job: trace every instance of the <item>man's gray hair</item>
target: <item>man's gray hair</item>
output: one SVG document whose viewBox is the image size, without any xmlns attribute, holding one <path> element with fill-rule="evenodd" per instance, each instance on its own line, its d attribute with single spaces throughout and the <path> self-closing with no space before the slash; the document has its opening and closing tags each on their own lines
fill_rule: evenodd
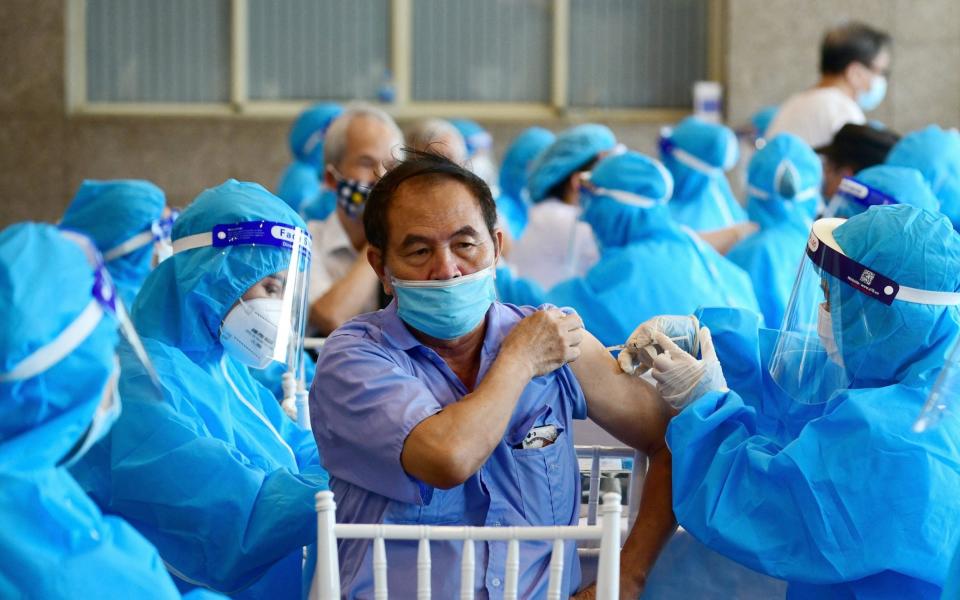
<svg viewBox="0 0 960 600">
<path fill-rule="evenodd" d="M 338 165 L 344 158 L 347 148 L 347 131 L 353 120 L 359 117 L 365 117 L 379 121 L 389 128 L 394 139 L 391 145 L 396 153 L 403 144 L 403 135 L 396 123 L 386 112 L 369 104 L 363 103 L 355 103 L 347 106 L 345 111 L 333 121 L 325 136 L 324 143 L 324 164 L 329 165 Z"/>
<path fill-rule="evenodd" d="M 462 165 L 467 159 L 467 148 L 463 136 L 453 124 L 446 120 L 438 118 L 428 118 L 416 122 L 406 130 L 406 138 L 408 146 L 418 151 L 435 152 L 443 155 L 455 162 Z M 452 146 L 447 148 L 447 143 L 443 142 L 444 137 L 449 139 Z"/>
</svg>

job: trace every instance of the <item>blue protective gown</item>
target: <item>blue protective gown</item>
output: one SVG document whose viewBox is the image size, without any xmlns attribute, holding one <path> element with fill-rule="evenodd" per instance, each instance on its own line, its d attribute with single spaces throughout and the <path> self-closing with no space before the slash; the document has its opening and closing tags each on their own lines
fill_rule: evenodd
<svg viewBox="0 0 960 600">
<path fill-rule="evenodd" d="M 105 253 L 141 233 L 150 230 L 153 222 L 162 216 L 166 203 L 165 193 L 151 182 L 140 180 L 111 180 L 105 181 L 87 180 L 82 183 L 59 223 L 63 228 L 80 232 L 90 237 L 100 251 Z M 153 266 L 154 246 L 152 242 L 105 263 L 121 298 L 127 307 L 131 306 L 136 295 Z"/>
<path fill-rule="evenodd" d="M 251 376 L 270 392 L 281 403 L 284 399 L 282 384 L 282 378 L 288 369 L 287 365 L 279 362 L 273 361 L 266 369 L 250 369 Z M 304 365 L 306 389 L 310 388 L 316 369 L 316 364 L 313 358 L 305 351 L 304 356 Z"/>
<path fill-rule="evenodd" d="M 601 245 L 601 259 L 585 276 L 562 282 L 547 292 L 544 302 L 574 308 L 584 321 L 585 327 L 605 345 L 622 344 L 638 324 L 654 316 L 664 314 L 689 314 L 701 306 L 736 306 L 760 312 L 749 278 L 745 273 L 697 238 L 692 232 L 683 230 L 672 221 L 666 205 L 643 209 L 626 206 L 608 198 L 598 197 L 590 201 L 583 219 L 590 222 Z"/>
<path fill-rule="evenodd" d="M 710 231 L 725 228 L 747 220 L 747 215 L 734 196 L 726 177 L 722 174 L 708 175 L 695 170 L 668 155 L 663 155 L 662 162 L 667 166 L 674 178 L 673 198 L 669 204 L 670 212 L 675 221 L 696 231 Z"/>
<path fill-rule="evenodd" d="M 324 186 L 320 186 L 319 192 L 311 198 L 305 201 L 300 207 L 299 214 L 304 221 L 319 220 L 323 220 L 333 213 L 336 207 L 336 193 Z"/>
<path fill-rule="evenodd" d="M 960 231 L 960 132 L 952 128 L 946 130 L 937 125 L 929 125 L 905 136 L 896 143 L 885 160 L 885 164 L 913 168 L 920 171 L 940 204 L 939 210 L 950 219 L 956 229 Z"/>
<path fill-rule="evenodd" d="M 765 322 L 768 326 L 777 327 L 782 321 L 792 290 L 800 260 L 803 255 L 811 223 L 817 208 L 817 198 L 796 202 L 774 197 L 763 200 L 750 196 L 747 208 L 750 219 L 760 225 L 760 231 L 738 243 L 725 256 L 749 275 Z"/>
<path fill-rule="evenodd" d="M 705 394 L 674 418 L 666 434 L 673 452 L 673 508 L 680 524 L 706 545 L 756 570 L 790 581 L 788 598 L 938 598 L 952 553 L 960 540 L 960 511 L 955 510 L 960 491 L 960 424 L 955 415 L 921 436 L 910 429 L 960 328 L 958 308 L 895 302 L 889 307 L 839 283 L 830 282 L 831 305 L 839 304 L 841 317 L 834 322 L 845 364 L 861 364 L 848 388 L 813 406 L 793 402 L 779 390 L 766 371 L 777 332 L 756 329 L 756 321 L 735 311 L 702 311 L 701 321 L 711 329 L 731 392 Z M 948 220 L 910 207 L 883 207 L 853 218 L 835 231 L 836 240 L 848 255 L 912 287 L 940 290 L 960 288 L 960 276 L 952 266 L 960 257 Z M 898 230 L 904 249 L 881 256 L 874 249 L 890 242 L 890 230 Z M 872 326 L 870 333 L 860 327 L 862 314 Z M 876 211 L 899 211 L 878 216 Z"/>
<path fill-rule="evenodd" d="M 526 227 L 528 218 L 529 196 L 527 189 L 527 171 L 534 159 L 556 139 L 555 135 L 548 130 L 538 127 L 530 127 L 517 136 L 505 152 L 499 174 L 500 195 L 496 199 L 497 209 L 502 222 L 514 240 L 520 239 Z"/>
<path fill-rule="evenodd" d="M 779 327 L 792 291 L 799 262 L 803 254 L 810 226 L 818 208 L 822 178 L 821 160 L 803 140 L 789 133 L 784 133 L 775 136 L 753 155 L 747 170 L 747 209 L 750 220 L 760 225 L 760 231 L 740 242 L 727 253 L 727 258 L 749 273 L 766 324 L 771 327 Z"/>
<path fill-rule="evenodd" d="M 960 548 L 955 553 L 949 569 L 948 577 L 941 596 L 942 600 L 948 600 L 960 597 Z"/>
<path fill-rule="evenodd" d="M 541 286 L 532 280 L 520 277 L 514 274 L 508 266 L 497 266 L 496 271 L 496 284 L 497 299 L 502 302 L 522 306 L 539 306 L 544 303 L 545 293 Z"/>
<path fill-rule="evenodd" d="M 707 122 L 691 115 L 664 134 L 660 144 L 660 159 L 673 176 L 674 186 L 670 208 L 671 214 L 676 222 L 697 231 L 708 231 L 728 227 L 746 220 L 746 214 L 735 198 L 724 173 L 734 166 L 739 154 L 738 142 L 733 131 L 722 125 Z"/>
<path fill-rule="evenodd" d="M 286 268 L 290 252 L 266 246 L 236 246 L 223 249 L 207 247 L 180 252 L 160 265 L 148 279 L 133 309 L 134 320 L 160 377 L 163 399 L 156 400 L 141 369 L 126 354 L 121 356 L 123 371 L 120 388 L 125 410 L 108 437 L 74 470 L 78 478 L 101 506 L 130 520 L 156 547 L 181 586 L 203 585 L 236 597 L 289 598 L 300 597 L 302 548 L 315 540 L 314 494 L 328 485 L 312 435 L 286 418 L 272 394 L 253 379 L 247 368 L 226 355 L 218 337 L 220 323 L 239 296 L 266 275 Z M 211 230 L 217 224 L 264 219 L 304 226 L 289 208 L 258 185 L 230 181 L 202 193 L 175 223 L 173 239 Z"/>
<path fill-rule="evenodd" d="M 320 194 L 321 189 L 320 174 L 316 166 L 299 160 L 294 160 L 286 167 L 277 185 L 277 196 L 286 202 L 294 211 L 301 212 L 305 204 L 310 203 Z"/>
<path fill-rule="evenodd" d="M 76 349 L 47 370 L 27 379 L 0 383 L 0 598 L 177 598 L 181 597 L 154 547 L 123 519 L 102 513 L 65 468 L 57 467 L 89 426 L 113 367 L 117 321 L 106 314 L 93 331 Z M 62 237 L 53 226 L 26 223 L 13 226 L 0 233 L 0 278 L 4 283 L 1 298 L 5 311 L 0 336 L 0 372 L 7 373 L 29 353 L 52 341 L 90 303 L 94 276 L 79 247 Z M 56 267 L 56 277 L 48 277 L 51 265 Z"/>
<path fill-rule="evenodd" d="M 309 219 L 323 220 L 333 209 L 332 202 L 327 212 L 323 212 L 325 204 L 315 205 L 323 189 L 321 184 L 324 160 L 324 138 L 327 130 L 332 123 L 343 111 L 342 107 L 333 103 L 317 103 L 305 109 L 292 124 L 288 136 L 289 149 L 294 159 L 281 176 L 277 189 L 277 195 L 282 199 L 296 212 L 303 213 L 304 205 L 308 203 L 313 204 Z"/>
</svg>

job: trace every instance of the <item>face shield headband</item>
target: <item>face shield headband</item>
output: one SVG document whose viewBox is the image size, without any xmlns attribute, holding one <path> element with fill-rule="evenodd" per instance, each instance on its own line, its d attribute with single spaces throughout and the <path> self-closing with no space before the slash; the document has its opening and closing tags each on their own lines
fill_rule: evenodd
<svg viewBox="0 0 960 600">
<path fill-rule="evenodd" d="M 134 236 L 103 253 L 103 260 L 109 262 L 154 242 L 170 242 L 171 238 L 173 225 L 180 213 L 179 209 L 171 209 L 169 215 L 154 220 L 148 229 Z"/>
<path fill-rule="evenodd" d="M 732 140 L 729 141 L 726 149 L 723 166 L 719 167 L 711 165 L 680 147 L 671 139 L 672 129 L 666 128 L 661 131 L 658 141 L 658 147 L 662 156 L 671 156 L 684 165 L 711 178 L 724 176 L 725 171 L 731 169 L 735 164 L 737 148 L 735 136 L 731 136 Z"/>
<path fill-rule="evenodd" d="M 867 267 L 833 248 L 828 244 L 820 240 L 815 233 L 811 233 L 807 246 L 806 257 L 837 280 L 858 291 L 888 306 L 895 300 L 930 305 L 960 305 L 960 293 L 936 291 L 913 288 L 901 285 L 892 279 Z"/>
<path fill-rule="evenodd" d="M 651 208 L 668 203 L 673 194 L 673 177 L 659 161 L 654 161 L 653 165 L 657 168 L 666 184 L 664 193 L 660 197 L 656 198 L 622 190 L 606 188 L 595 185 L 592 180 L 590 172 L 581 173 L 581 181 L 584 185 L 585 190 L 596 197 L 608 197 L 620 203 L 641 208 Z"/>
<path fill-rule="evenodd" d="M 899 204 L 895 198 L 850 177 L 843 177 L 834 197 L 829 204 L 825 212 L 826 217 L 836 216 L 843 202 L 849 202 L 860 207 L 865 210 L 873 206 L 879 206 Z"/>
</svg>

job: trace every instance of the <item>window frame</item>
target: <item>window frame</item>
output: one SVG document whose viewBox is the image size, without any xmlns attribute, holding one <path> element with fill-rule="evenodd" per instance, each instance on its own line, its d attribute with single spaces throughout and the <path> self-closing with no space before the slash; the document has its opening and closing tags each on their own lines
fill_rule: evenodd
<svg viewBox="0 0 960 600">
<path fill-rule="evenodd" d="M 493 102 L 411 101 L 412 61 L 413 0 L 390 0 L 390 62 L 395 90 L 395 100 L 391 103 L 370 102 L 400 120 L 430 117 L 460 117 L 502 122 L 561 119 L 570 121 L 585 120 L 630 121 L 640 123 L 659 123 L 678 120 L 691 113 L 688 109 L 664 108 L 593 108 L 571 107 L 568 103 L 570 24 L 570 0 L 551 0 L 553 13 L 552 25 L 551 90 L 549 103 Z M 230 102 L 190 103 L 131 102 L 92 102 L 87 99 L 86 79 L 86 0 L 69 0 L 66 4 L 65 84 L 67 114 L 72 115 L 286 118 L 291 119 L 316 101 L 291 100 L 265 101 L 248 99 L 249 44 L 247 23 L 249 14 L 247 0 L 230 0 Z M 726 0 L 706 0 L 708 13 L 707 78 L 725 84 L 722 62 L 723 50 L 723 19 L 726 12 Z"/>
</svg>

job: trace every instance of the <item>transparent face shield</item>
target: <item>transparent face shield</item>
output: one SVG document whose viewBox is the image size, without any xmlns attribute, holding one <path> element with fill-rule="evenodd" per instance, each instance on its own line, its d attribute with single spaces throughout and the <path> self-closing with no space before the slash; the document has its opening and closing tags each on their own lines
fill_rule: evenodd
<svg viewBox="0 0 960 600">
<path fill-rule="evenodd" d="M 264 369 L 274 361 L 285 364 L 295 374 L 303 372 L 302 355 L 308 303 L 308 288 L 311 254 L 311 237 L 305 230 L 282 223 L 263 221 L 251 221 L 232 224 L 218 225 L 212 231 L 182 238 L 174 242 L 174 253 L 205 246 L 224 248 L 239 246 L 265 246 L 282 252 L 282 258 L 273 262 L 279 269 L 266 275 L 246 290 L 224 317 L 219 332 L 221 342 L 228 353 L 239 361 L 253 368 Z"/>
<path fill-rule="evenodd" d="M 844 219 L 819 219 L 813 224 L 804 255 L 768 368 L 773 379 L 788 396 L 801 403 L 816 404 L 827 402 L 838 392 L 847 389 L 866 365 L 867 357 L 878 355 L 871 345 L 889 343 L 880 335 L 874 335 L 884 324 L 870 322 L 863 310 L 864 302 L 877 302 L 890 306 L 894 301 L 936 305 L 960 304 L 960 294 L 916 289 L 901 285 L 892 279 L 845 255 L 833 237 L 833 230 L 843 223 Z"/>
<path fill-rule="evenodd" d="M 47 370 L 75 350 L 96 328 L 107 313 L 117 320 L 119 332 L 143 367 L 159 393 L 159 380 L 152 363 L 122 301 L 118 295 L 100 253 L 90 239 L 81 233 L 61 229 L 61 234 L 77 244 L 84 253 L 94 272 L 94 283 L 89 304 L 56 338 L 21 361 L 12 371 L 0 375 L 0 380 L 7 381 L 31 378 Z"/>
<path fill-rule="evenodd" d="M 826 207 L 823 214 L 824 219 L 837 217 L 848 218 L 865 211 L 872 206 L 879 206 L 897 204 L 896 199 L 851 177 L 843 177 L 837 190 Z"/>
<path fill-rule="evenodd" d="M 960 397 L 960 339 L 953 346 L 920 414 L 912 427 L 915 432 L 920 433 L 937 426 L 942 419 L 948 414 L 956 414 Z"/>
</svg>

